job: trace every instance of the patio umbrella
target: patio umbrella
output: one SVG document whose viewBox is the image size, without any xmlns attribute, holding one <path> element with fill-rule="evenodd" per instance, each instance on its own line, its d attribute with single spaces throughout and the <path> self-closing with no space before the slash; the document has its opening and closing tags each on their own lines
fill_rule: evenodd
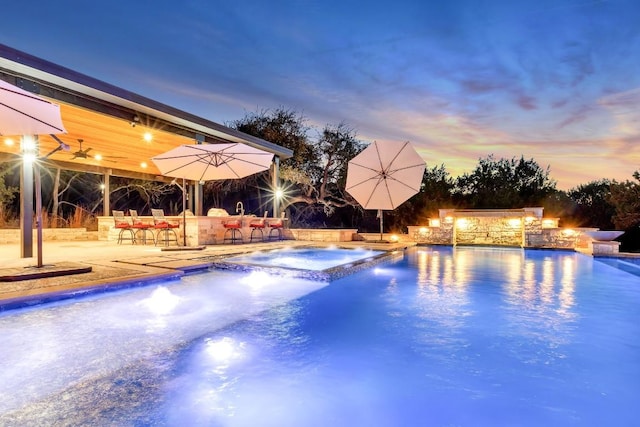
<svg viewBox="0 0 640 427">
<path fill-rule="evenodd" d="M 26 91 L 4 81 L 0 79 L 0 135 L 27 135 L 54 134 L 67 133 L 62 123 L 59 105 L 50 102 L 30 92 Z M 37 226 L 37 267 L 43 267 L 42 254 L 42 221 L 40 172 L 36 165 L 35 175 L 36 210 Z M 32 215 L 30 212 L 22 215 Z"/>
<path fill-rule="evenodd" d="M 29 135 L 54 134 L 67 133 L 62 123 L 59 105 L 50 102 L 32 93 L 19 88 L 0 79 L 0 135 Z"/>
<path fill-rule="evenodd" d="M 273 154 L 241 143 L 223 143 L 219 144 L 196 144 L 182 145 L 151 159 L 163 175 L 176 178 L 182 178 L 183 182 L 182 190 L 183 194 L 183 220 L 186 221 L 186 207 L 185 180 L 201 181 L 242 178 L 269 169 L 273 158 Z M 186 247 L 186 230 L 184 234 L 184 244 Z"/>
<path fill-rule="evenodd" d="M 425 162 L 415 150 L 409 142 L 374 142 L 359 154 L 349 161 L 347 174 L 346 189 L 364 209 L 377 209 L 380 220 L 380 240 L 382 240 L 383 230 L 383 210 L 393 210 L 419 191 L 425 168 Z"/>
</svg>

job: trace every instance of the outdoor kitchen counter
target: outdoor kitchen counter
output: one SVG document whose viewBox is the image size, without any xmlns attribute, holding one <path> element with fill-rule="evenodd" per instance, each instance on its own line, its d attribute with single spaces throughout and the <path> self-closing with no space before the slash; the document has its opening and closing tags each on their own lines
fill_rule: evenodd
<svg viewBox="0 0 640 427">
<path fill-rule="evenodd" d="M 249 226 L 251 221 L 263 219 L 261 217 L 246 215 L 212 216 L 198 216 L 186 215 L 186 240 L 187 246 L 194 246 L 220 244 L 224 243 L 224 235 L 226 230 L 223 224 L 228 221 L 237 220 L 241 220 L 241 231 L 244 242 L 249 242 L 252 229 Z M 113 217 L 108 217 L 100 216 L 98 219 L 98 240 L 104 240 L 117 241 L 119 232 L 114 226 L 115 225 Z M 176 231 L 180 245 L 183 243 L 183 216 L 166 216 L 167 220 L 179 222 L 180 226 Z M 264 238 L 268 238 L 270 230 L 268 223 L 281 220 L 279 218 L 267 217 L 266 220 L 267 225 L 264 230 Z M 153 217 L 149 216 L 139 216 L 142 221 L 153 225 Z M 286 228 L 287 225 L 287 218 L 282 219 Z M 254 235 L 254 243 L 256 237 L 257 231 Z"/>
</svg>

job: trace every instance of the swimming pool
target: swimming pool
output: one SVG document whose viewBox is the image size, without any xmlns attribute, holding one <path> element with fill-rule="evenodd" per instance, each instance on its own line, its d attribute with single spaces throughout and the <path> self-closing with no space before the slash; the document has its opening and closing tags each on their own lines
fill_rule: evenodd
<svg viewBox="0 0 640 427">
<path fill-rule="evenodd" d="M 636 400 L 640 390 L 640 290 L 638 277 L 578 253 L 538 250 L 432 247 L 410 249 L 402 258 L 330 283 L 252 273 L 220 271 L 186 277 L 182 281 L 53 304 L 46 308 L 16 310 L 0 315 L 0 425 L 20 425 L 319 426 L 527 425 L 533 426 L 636 425 Z"/>
</svg>

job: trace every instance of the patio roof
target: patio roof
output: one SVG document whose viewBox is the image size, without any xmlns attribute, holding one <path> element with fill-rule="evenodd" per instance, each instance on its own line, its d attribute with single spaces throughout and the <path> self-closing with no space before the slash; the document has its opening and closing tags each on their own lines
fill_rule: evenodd
<svg viewBox="0 0 640 427">
<path fill-rule="evenodd" d="M 194 143 L 241 142 L 272 153 L 282 159 L 290 158 L 294 152 L 286 148 L 259 138 L 254 137 L 123 89 L 0 44 L 0 78 L 10 83 L 60 104 L 63 123 L 68 133 L 57 136 L 71 147 L 70 151 L 59 151 L 49 156 L 49 162 L 64 169 L 142 179 L 165 181 L 150 159 L 179 145 Z M 19 143 L 9 147 L 0 140 L 0 162 L 18 159 Z M 58 146 L 57 142 L 48 135 L 40 135 L 40 155 L 48 153 Z M 79 150 L 82 139 L 82 150 L 90 149 L 89 156 L 102 155 L 103 159 L 74 157 L 73 153 Z M 148 132 L 154 137 L 151 141 L 146 141 L 143 135 Z"/>
</svg>

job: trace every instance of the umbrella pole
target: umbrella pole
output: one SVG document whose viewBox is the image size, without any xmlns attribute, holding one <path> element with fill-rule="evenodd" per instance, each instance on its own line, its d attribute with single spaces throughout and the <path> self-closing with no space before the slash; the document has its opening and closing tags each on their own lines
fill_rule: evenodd
<svg viewBox="0 0 640 427">
<path fill-rule="evenodd" d="M 187 247 L 186 246 L 186 193 L 185 179 L 183 176 L 182 194 L 183 192 L 183 246 Z"/>
<path fill-rule="evenodd" d="M 380 219 L 380 242 L 382 242 L 383 238 L 383 212 L 381 209 L 377 211 Z"/>
</svg>

